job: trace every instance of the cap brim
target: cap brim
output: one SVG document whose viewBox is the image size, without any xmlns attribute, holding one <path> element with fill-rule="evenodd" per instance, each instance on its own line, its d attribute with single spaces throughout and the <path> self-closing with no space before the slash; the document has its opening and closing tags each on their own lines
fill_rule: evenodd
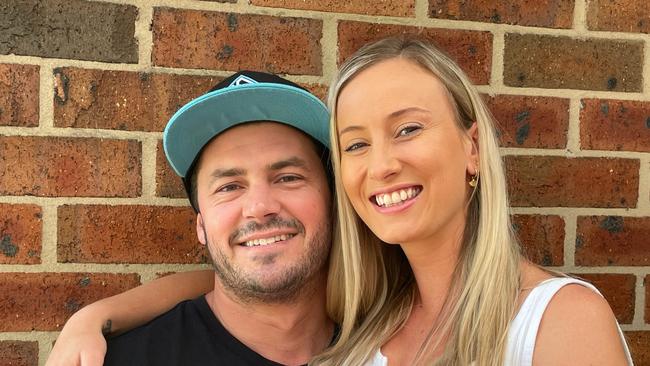
<svg viewBox="0 0 650 366">
<path fill-rule="evenodd" d="M 257 121 L 270 121 L 282 123 L 299 129 L 329 148 L 329 114 L 327 108 L 318 98 L 306 91 L 295 87 L 272 83 L 245 84 L 236 88 L 215 90 L 191 101 L 174 114 L 167 125 L 163 134 L 163 146 L 170 165 L 179 176 L 185 177 L 202 148 L 215 136 L 229 128 L 243 123 Z"/>
</svg>

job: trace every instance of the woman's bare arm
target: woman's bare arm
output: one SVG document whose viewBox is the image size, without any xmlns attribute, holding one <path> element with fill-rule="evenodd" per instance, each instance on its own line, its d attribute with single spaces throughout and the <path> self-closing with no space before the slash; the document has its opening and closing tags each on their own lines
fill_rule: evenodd
<svg viewBox="0 0 650 366">
<path fill-rule="evenodd" d="M 145 323 L 175 306 L 178 302 L 199 296 L 212 290 L 214 286 L 214 270 L 209 270 L 177 273 L 154 280 L 120 294 L 106 298 L 86 306 L 73 315 L 65 324 L 46 363 L 47 366 L 73 365 L 78 366 L 101 366 L 106 352 L 106 344 L 103 334 L 115 335 L 127 331 Z"/>
<path fill-rule="evenodd" d="M 543 316 L 538 333 L 533 359 L 533 365 L 569 365 L 573 366 L 586 365 L 628 366 L 625 348 L 619 334 L 617 323 L 613 313 L 606 300 L 594 291 L 580 285 L 567 285 L 558 292 L 549 304 Z"/>
</svg>

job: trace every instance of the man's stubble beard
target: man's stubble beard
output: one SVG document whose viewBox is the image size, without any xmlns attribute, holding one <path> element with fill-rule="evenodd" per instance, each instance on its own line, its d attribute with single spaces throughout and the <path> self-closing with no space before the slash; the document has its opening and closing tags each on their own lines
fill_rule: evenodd
<svg viewBox="0 0 650 366">
<path fill-rule="evenodd" d="M 242 302 L 251 303 L 292 303 L 298 298 L 317 290 L 321 283 L 315 280 L 317 276 L 324 276 L 331 245 L 331 228 L 329 222 L 324 222 L 315 232 L 302 256 L 297 259 L 294 263 L 280 269 L 283 273 L 275 275 L 276 279 L 270 283 L 264 281 L 258 276 L 252 275 L 251 271 L 243 270 L 227 258 L 216 246 L 211 246 L 204 227 L 204 234 L 213 267 L 224 289 L 230 294 Z M 277 254 L 272 254 L 259 259 L 262 265 L 270 265 L 276 260 Z"/>
</svg>

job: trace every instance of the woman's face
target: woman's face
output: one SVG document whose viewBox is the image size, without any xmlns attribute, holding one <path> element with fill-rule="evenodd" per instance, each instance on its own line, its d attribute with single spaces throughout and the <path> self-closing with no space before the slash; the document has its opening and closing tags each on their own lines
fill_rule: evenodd
<svg viewBox="0 0 650 366">
<path fill-rule="evenodd" d="M 445 88 L 434 75 L 414 62 L 401 58 L 393 58 L 376 64 L 359 73 L 339 93 L 336 116 L 341 156 L 342 181 L 347 195 L 358 214 L 373 232 L 384 242 L 403 244 L 416 241 L 457 239 L 465 223 L 465 211 L 468 194 L 468 175 L 475 174 L 478 157 L 470 136 L 477 134 L 475 125 L 468 131 L 461 130 L 455 121 L 454 112 Z"/>
</svg>

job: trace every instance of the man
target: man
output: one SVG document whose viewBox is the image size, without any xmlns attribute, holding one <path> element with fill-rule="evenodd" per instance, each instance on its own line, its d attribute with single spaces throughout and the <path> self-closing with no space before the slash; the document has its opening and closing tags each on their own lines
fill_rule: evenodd
<svg viewBox="0 0 650 366">
<path fill-rule="evenodd" d="M 192 205 L 197 213 L 196 225 L 199 241 L 209 249 L 215 272 L 215 290 L 195 300 L 182 302 L 173 309 L 149 323 L 108 341 L 105 365 L 202 365 L 212 364 L 235 365 L 302 365 L 330 344 L 334 336 L 334 325 L 325 312 L 325 286 L 330 239 L 331 193 L 326 170 L 328 138 L 328 113 L 326 107 L 315 97 L 297 85 L 274 75 L 254 72 L 240 72 L 219 83 L 213 90 L 182 107 L 170 120 L 165 130 L 163 141 L 166 155 L 174 171 L 182 177 Z"/>
</svg>

